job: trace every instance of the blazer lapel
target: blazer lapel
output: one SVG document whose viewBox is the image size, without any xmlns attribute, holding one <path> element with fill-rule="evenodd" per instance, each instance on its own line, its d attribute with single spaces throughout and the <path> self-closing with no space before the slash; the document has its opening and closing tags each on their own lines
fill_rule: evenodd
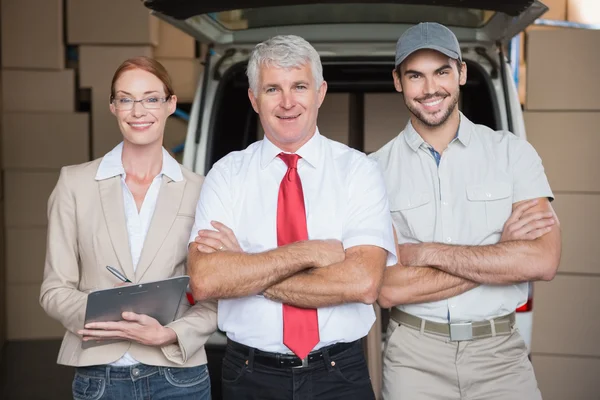
<svg viewBox="0 0 600 400">
<path fill-rule="evenodd" d="M 119 175 L 111 178 L 99 181 L 100 198 L 110 237 L 114 249 L 120 264 L 120 266 L 126 277 L 133 281 L 134 273 L 129 243 L 124 207 L 123 192 L 121 178 Z"/>
<path fill-rule="evenodd" d="M 144 274 L 148 269 L 167 236 L 177 216 L 183 196 L 186 180 L 176 182 L 163 175 L 163 178 L 156 206 L 135 273 L 136 279 L 136 283 L 140 281 Z"/>
</svg>

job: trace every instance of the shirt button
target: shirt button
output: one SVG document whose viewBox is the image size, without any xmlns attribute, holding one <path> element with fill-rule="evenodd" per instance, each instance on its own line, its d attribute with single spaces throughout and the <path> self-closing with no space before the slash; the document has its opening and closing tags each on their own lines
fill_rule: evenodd
<svg viewBox="0 0 600 400">
<path fill-rule="evenodd" d="M 132 373 L 134 377 L 138 377 L 140 374 L 140 370 L 137 368 L 133 368 L 132 371 Z"/>
<path fill-rule="evenodd" d="M 452 303 L 451 308 L 455 308 L 455 304 L 453 304 Z"/>
<path fill-rule="evenodd" d="M 486 195 L 486 197 L 490 198 L 491 197 L 491 193 L 487 192 L 489 193 L 484 194 Z"/>
<path fill-rule="evenodd" d="M 447 237 L 446 240 L 447 243 L 451 243 L 452 241 L 451 237 Z"/>
<path fill-rule="evenodd" d="M 442 201 L 442 205 L 447 205 L 448 203 L 446 201 Z"/>
</svg>

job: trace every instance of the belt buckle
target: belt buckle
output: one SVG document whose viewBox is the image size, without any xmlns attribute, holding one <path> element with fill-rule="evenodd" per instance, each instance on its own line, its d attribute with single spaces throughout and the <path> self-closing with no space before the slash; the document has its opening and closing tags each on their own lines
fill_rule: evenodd
<svg viewBox="0 0 600 400">
<path fill-rule="evenodd" d="M 464 323 L 449 323 L 450 329 L 450 341 L 465 341 L 473 339 L 473 328 L 471 322 Z"/>
<path fill-rule="evenodd" d="M 292 367 L 292 368 L 296 369 L 303 368 L 308 366 L 308 356 L 307 356 L 303 359 L 302 360 L 302 364 L 298 366 Z"/>
</svg>

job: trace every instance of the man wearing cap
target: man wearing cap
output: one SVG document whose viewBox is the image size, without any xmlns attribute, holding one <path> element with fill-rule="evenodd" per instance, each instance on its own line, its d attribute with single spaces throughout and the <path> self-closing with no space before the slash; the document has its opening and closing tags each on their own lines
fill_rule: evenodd
<svg viewBox="0 0 600 400">
<path fill-rule="evenodd" d="M 507 131 L 495 131 L 469 121 L 458 109 L 460 86 L 465 84 L 467 71 L 457 39 L 449 29 L 436 23 L 422 23 L 407 30 L 398 40 L 393 78 L 396 90 L 402 94 L 411 115 L 408 124 L 398 136 L 372 155 L 384 173 L 398 242 L 398 265 L 387 268 L 379 301 L 382 307 L 391 307 L 391 318 L 384 360 L 384 399 L 541 399 L 524 341 L 515 326 L 515 309 L 527 301 L 529 281 L 553 279 L 558 266 L 561 248 L 559 224 L 549 202 L 553 197 L 539 156 L 528 142 Z"/>
</svg>

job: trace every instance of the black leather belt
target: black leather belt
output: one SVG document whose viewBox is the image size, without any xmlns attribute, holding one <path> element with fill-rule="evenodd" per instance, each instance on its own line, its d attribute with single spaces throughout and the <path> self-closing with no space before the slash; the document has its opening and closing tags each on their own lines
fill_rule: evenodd
<svg viewBox="0 0 600 400">
<path fill-rule="evenodd" d="M 254 362 L 266 366 L 278 368 L 298 368 L 305 367 L 323 360 L 323 352 L 326 350 L 330 358 L 354 346 L 359 340 L 347 343 L 337 343 L 312 352 L 303 360 L 292 354 L 287 354 L 267 352 L 252 348 L 234 341 L 228 339 L 228 346 L 237 352 L 242 354 L 246 357 L 250 357 L 250 351 L 254 349 Z"/>
</svg>

